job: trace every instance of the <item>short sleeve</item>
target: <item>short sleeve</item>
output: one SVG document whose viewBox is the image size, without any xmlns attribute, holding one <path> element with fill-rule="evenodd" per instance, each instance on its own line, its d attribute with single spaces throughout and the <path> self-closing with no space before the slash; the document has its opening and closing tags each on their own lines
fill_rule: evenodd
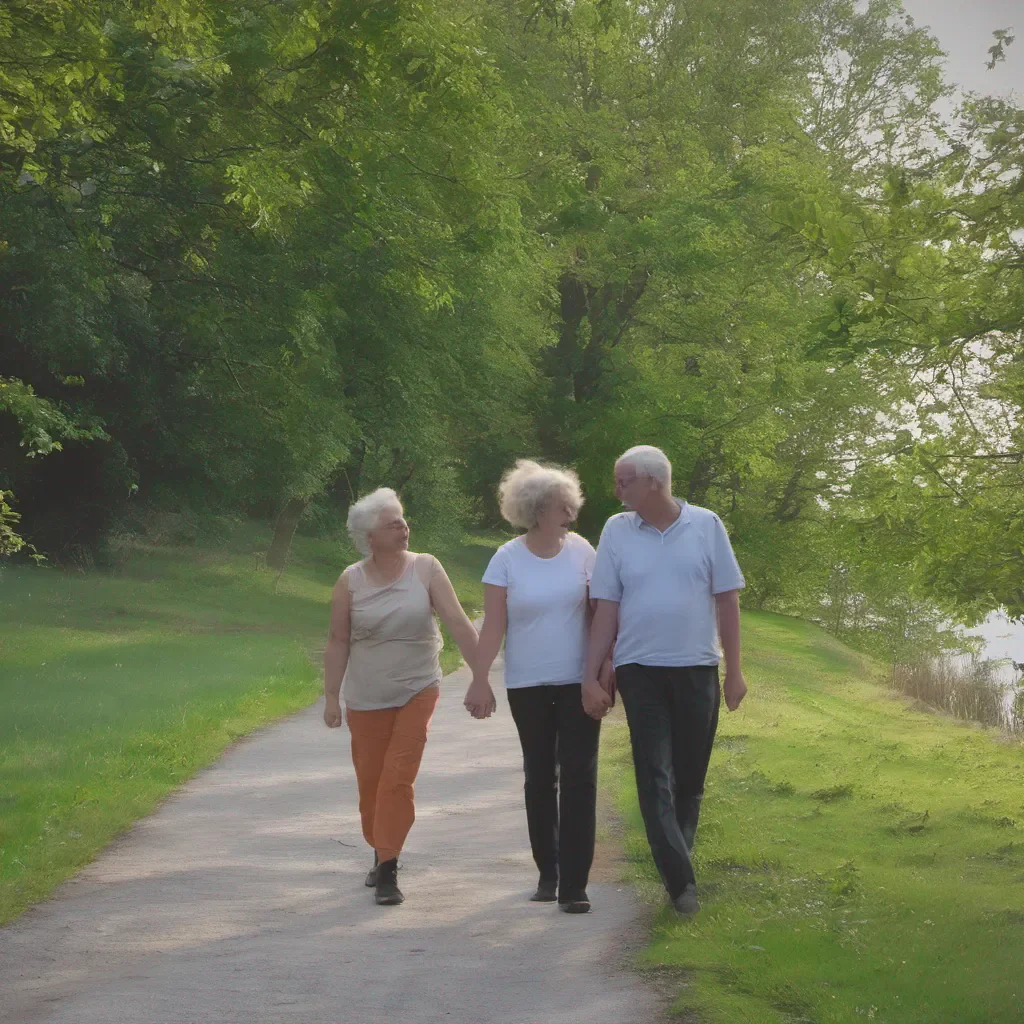
<svg viewBox="0 0 1024 1024">
<path fill-rule="evenodd" d="M 508 588 L 509 566 L 509 556 L 503 545 L 492 557 L 482 578 L 482 583 Z"/>
<path fill-rule="evenodd" d="M 592 545 L 585 538 L 579 537 L 580 545 L 583 558 L 583 565 L 585 574 L 588 584 L 592 581 L 596 558 L 596 552 Z"/>
<path fill-rule="evenodd" d="M 590 598 L 600 600 L 621 601 L 622 593 L 618 554 L 614 549 L 613 530 L 610 519 L 604 526 L 597 550 L 590 581 Z"/>
<path fill-rule="evenodd" d="M 745 586 L 745 581 L 731 546 L 728 535 L 720 518 L 714 514 L 710 547 L 711 571 L 711 586 L 712 594 L 718 594 L 741 589 Z"/>
</svg>

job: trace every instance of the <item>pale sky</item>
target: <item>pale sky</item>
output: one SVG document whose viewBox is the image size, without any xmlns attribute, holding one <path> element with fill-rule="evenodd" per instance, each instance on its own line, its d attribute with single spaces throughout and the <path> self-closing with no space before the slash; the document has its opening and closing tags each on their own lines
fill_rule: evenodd
<svg viewBox="0 0 1024 1024">
<path fill-rule="evenodd" d="M 1018 100 L 1024 103 L 1024 0 L 903 0 L 903 6 L 918 26 L 928 26 L 948 55 L 946 77 L 966 90 L 987 94 L 1007 96 L 1014 91 Z M 989 72 L 985 66 L 989 58 L 988 49 L 994 42 L 993 31 L 1006 28 L 1015 29 L 1016 40 L 1006 51 L 1006 59 Z"/>
<path fill-rule="evenodd" d="M 966 90 L 985 94 L 1007 96 L 1014 93 L 1018 102 L 1024 102 L 1024 0 L 903 0 L 903 6 L 918 25 L 928 26 L 947 54 L 946 77 Z M 1009 657 L 1024 662 L 1024 625 L 1008 623 L 995 615 L 976 631 L 987 639 L 986 656 L 998 658 Z M 1016 40 L 1006 51 L 1006 59 L 989 72 L 985 65 L 989 59 L 988 48 L 994 43 L 993 30 L 1006 28 L 1015 29 Z"/>
</svg>

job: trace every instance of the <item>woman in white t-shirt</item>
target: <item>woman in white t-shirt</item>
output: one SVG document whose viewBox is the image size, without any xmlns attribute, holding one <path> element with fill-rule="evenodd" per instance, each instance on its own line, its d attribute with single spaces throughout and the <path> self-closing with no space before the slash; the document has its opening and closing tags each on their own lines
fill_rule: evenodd
<svg viewBox="0 0 1024 1024">
<path fill-rule="evenodd" d="M 594 851 L 599 723 L 583 712 L 581 690 L 590 613 L 588 587 L 596 553 L 588 541 L 569 530 L 584 501 L 577 475 L 571 471 L 522 459 L 502 480 L 499 493 L 502 515 L 512 525 L 527 531 L 498 549 L 485 572 L 485 614 L 472 681 L 465 698 L 466 708 L 477 718 L 487 717 L 496 707 L 488 673 L 505 638 L 505 679 L 510 708 L 520 736 L 524 759 L 526 809 L 532 853 L 541 876 L 533 901 L 555 902 L 568 913 L 585 913 L 591 909 L 586 889 Z M 609 688 L 613 685 L 607 668 L 604 677 Z"/>
</svg>

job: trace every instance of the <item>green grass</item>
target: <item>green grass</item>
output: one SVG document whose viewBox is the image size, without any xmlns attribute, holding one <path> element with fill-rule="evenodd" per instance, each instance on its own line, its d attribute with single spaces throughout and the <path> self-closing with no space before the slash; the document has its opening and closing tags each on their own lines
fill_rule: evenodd
<svg viewBox="0 0 1024 1024">
<path fill-rule="evenodd" d="M 68 573 L 46 568 L 4 568 L 0 577 L 0 876 L 0 923 L 10 919 L 47 894 L 141 815 L 149 813 L 168 792 L 215 759 L 235 739 L 316 699 L 323 685 L 316 661 L 325 636 L 331 586 L 354 553 L 335 543 L 297 538 L 288 570 L 279 576 L 258 566 L 269 537 L 257 527 L 247 524 L 214 548 L 131 547 L 121 567 L 111 572 Z M 482 571 L 499 540 L 470 536 L 458 542 L 417 545 L 439 555 L 468 611 L 479 612 Z M 458 651 L 448 641 L 442 660 L 447 672 L 459 663 Z"/>
<path fill-rule="evenodd" d="M 989 1024 L 1024 1020 L 1024 749 L 980 728 L 916 710 L 878 684 L 874 666 L 815 627 L 780 615 L 744 615 L 745 672 L 752 691 L 739 713 L 723 716 L 709 777 L 696 853 L 702 912 L 690 923 L 657 909 L 651 943 L 640 959 L 645 968 L 679 970 L 677 1012 L 710 1024 L 867 1021 L 903 1024 Z M 653 904 L 663 903 L 637 809 L 626 728 L 619 720 L 604 732 L 602 775 L 623 813 L 628 871 Z"/>
</svg>

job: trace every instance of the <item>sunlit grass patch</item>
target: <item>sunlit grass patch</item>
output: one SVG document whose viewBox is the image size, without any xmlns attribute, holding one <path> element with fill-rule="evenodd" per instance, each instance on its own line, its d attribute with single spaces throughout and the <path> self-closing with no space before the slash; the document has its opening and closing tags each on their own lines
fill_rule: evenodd
<svg viewBox="0 0 1024 1024">
<path fill-rule="evenodd" d="M 885 688 L 872 664 L 807 624 L 774 615 L 745 616 L 747 675 L 753 691 L 739 714 L 723 716 L 703 810 L 696 857 L 703 910 L 693 922 L 680 921 L 668 908 L 660 909 L 642 964 L 678 971 L 678 1007 L 711 1024 L 878 1021 L 894 1024 L 984 1024 L 1024 1020 L 1024 751 L 983 730 L 911 709 Z M 628 870 L 646 898 L 662 905 L 665 898 L 653 869 L 637 809 L 626 726 L 619 720 L 607 723 L 602 740 L 602 782 L 616 793 L 625 826 Z"/>
</svg>

